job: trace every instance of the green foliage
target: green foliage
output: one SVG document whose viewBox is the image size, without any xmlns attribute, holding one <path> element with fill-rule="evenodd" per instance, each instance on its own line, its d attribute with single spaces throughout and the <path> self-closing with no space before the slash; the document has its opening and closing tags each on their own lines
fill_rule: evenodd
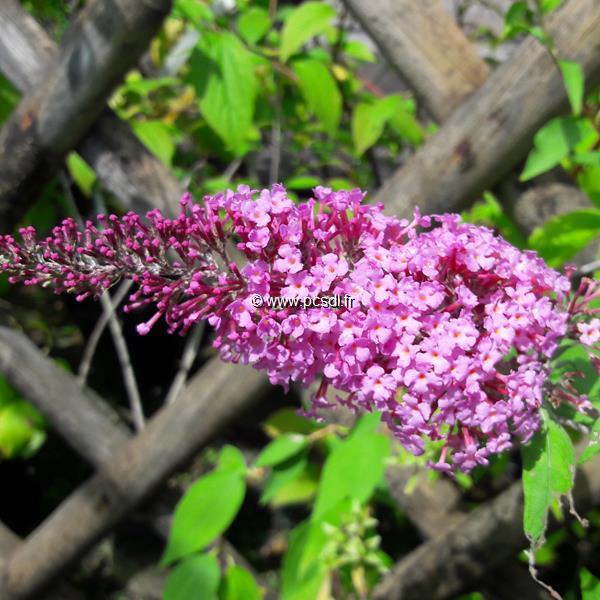
<svg viewBox="0 0 600 600">
<path fill-rule="evenodd" d="M 288 434 L 280 437 L 271 442 L 261 453 L 254 464 L 258 467 L 271 467 L 287 460 L 299 453 L 302 449 L 306 447 L 307 441 L 305 437 L 299 434 Z"/>
<path fill-rule="evenodd" d="M 476 224 L 487 226 L 496 230 L 508 241 L 517 247 L 524 248 L 526 244 L 526 240 L 509 216 L 504 211 L 501 205 L 493 194 L 486 191 L 483 195 L 483 200 L 473 205 L 471 209 L 462 212 L 462 218 L 466 221 Z"/>
<path fill-rule="evenodd" d="M 46 422 L 42 415 L 32 406 L 25 401 L 11 385 L 7 382 L 5 378 L 0 376 L 0 459 L 28 458 L 35 454 L 43 444 L 46 438 Z"/>
<path fill-rule="evenodd" d="M 313 514 L 314 518 L 320 517 L 342 500 L 348 498 L 355 499 L 362 503 L 369 498 L 382 478 L 384 471 L 384 458 L 390 454 L 390 442 L 388 437 L 367 430 L 363 431 L 359 429 L 344 442 L 335 448 L 325 464 L 318 491 Z"/>
<path fill-rule="evenodd" d="M 524 519 L 524 531 L 535 549 L 543 540 L 547 519 L 547 513 L 553 499 L 558 496 L 568 494 L 571 490 L 574 480 L 575 453 L 570 437 L 560 424 L 553 419 L 545 409 L 542 410 L 543 427 L 522 450 L 523 464 Z"/>
<path fill-rule="evenodd" d="M 581 596 L 582 600 L 597 600 L 600 596 L 600 580 L 592 575 L 586 568 L 582 568 L 580 572 L 580 578 Z"/>
<path fill-rule="evenodd" d="M 193 598 L 201 598 L 205 600 L 218 600 L 217 591 L 219 586 L 220 576 L 219 566 L 216 558 L 213 554 L 191 555 L 176 566 L 174 570 L 170 573 L 166 583 L 163 598 L 165 600 L 189 600 Z"/>
<path fill-rule="evenodd" d="M 420 144 L 424 138 L 422 129 L 407 106 L 398 95 L 392 95 L 385 98 L 377 99 L 370 102 L 363 102 L 356 104 L 352 117 L 352 133 L 355 150 L 358 156 L 362 155 L 366 150 L 374 145 L 380 138 L 387 123 L 409 142 L 415 145 Z"/>
<path fill-rule="evenodd" d="M 241 567 L 234 565 L 227 569 L 222 580 L 219 595 L 220 600 L 262 600 L 263 594 L 253 577 L 248 571 Z"/>
<path fill-rule="evenodd" d="M 242 455 L 230 445 L 221 450 L 216 468 L 192 485 L 177 506 L 171 534 L 162 564 L 168 566 L 177 563 L 170 572 L 165 593 L 166 600 L 182 598 L 193 589 L 202 590 L 202 597 L 224 600 L 251 600 L 263 598 L 262 591 L 248 570 L 231 564 L 221 573 L 213 551 L 202 551 L 224 531 L 235 516 L 241 504 L 239 485 L 247 477 L 263 476 L 262 471 L 268 467 L 272 468 L 263 493 L 274 496 L 278 478 L 300 480 L 299 472 L 313 472 L 309 463 L 309 448 L 327 453 L 320 478 L 313 476 L 319 487 L 318 496 L 311 515 L 291 532 L 287 551 L 282 564 L 280 597 L 284 599 L 311 600 L 329 588 L 334 572 L 342 580 L 345 593 L 352 594 L 354 590 L 366 595 L 390 564 L 390 558 L 379 549 L 380 540 L 375 530 L 378 523 L 372 516 L 369 502 L 382 479 L 385 461 L 390 452 L 390 440 L 377 431 L 380 419 L 378 414 L 364 415 L 345 438 L 341 439 L 334 433 L 340 429 L 332 426 L 322 429 L 287 409 L 281 409 L 267 420 L 266 429 L 276 437 L 258 456 L 253 469 L 246 470 Z"/>
<path fill-rule="evenodd" d="M 306 452 L 301 452 L 286 460 L 275 465 L 265 485 L 260 499 L 262 503 L 268 503 L 273 500 L 280 491 L 299 477 L 305 470 L 308 464 Z"/>
<path fill-rule="evenodd" d="M 93 188 L 97 180 L 96 174 L 80 155 L 76 152 L 72 152 L 67 156 L 66 165 L 68 170 L 72 178 L 84 194 L 88 196 L 92 195 Z"/>
<path fill-rule="evenodd" d="M 302 4 L 290 13 L 285 21 L 281 37 L 281 46 L 280 51 L 281 59 L 285 62 L 303 46 L 308 40 L 321 33 L 328 28 L 335 14 L 335 10 L 329 5 L 323 2 L 310 1 Z"/>
<path fill-rule="evenodd" d="M 251 7 L 240 15 L 237 22 L 238 31 L 241 37 L 249 44 L 255 44 L 263 38 L 269 30 L 271 26 L 271 20 L 266 9 L 259 7 Z"/>
<path fill-rule="evenodd" d="M 552 120 L 536 133 L 534 140 L 534 148 L 529 155 L 523 172 L 521 176 L 521 181 L 526 181 L 560 164 L 562 160 L 573 154 L 589 151 L 596 143 L 600 136 L 591 122 L 587 119 L 572 117 L 559 117 Z"/>
<path fill-rule="evenodd" d="M 160 120 L 144 120 L 146 121 L 134 122 L 131 124 L 134 132 L 153 154 L 168 166 L 171 166 L 175 150 L 175 144 L 172 136 L 171 129 L 167 124 Z"/>
<path fill-rule="evenodd" d="M 558 64 L 562 74 L 566 90 L 568 95 L 572 110 L 574 116 L 580 116 L 583 104 L 584 88 L 584 75 L 583 70 L 580 64 L 572 61 L 561 60 Z"/>
<path fill-rule="evenodd" d="M 527 244 L 536 251 L 552 266 L 558 267 L 571 258 L 597 237 L 600 233 L 600 209 L 588 209 L 567 213 L 553 217 L 532 233 Z"/>
<path fill-rule="evenodd" d="M 161 561 L 163 565 L 168 565 L 207 546 L 226 530 L 235 517 L 243 501 L 245 493 L 245 484 L 243 459 L 237 449 L 230 447 L 222 454 L 220 463 L 216 469 L 193 484 L 176 508 L 167 548 Z"/>
<path fill-rule="evenodd" d="M 233 33 L 226 32 L 205 32 L 191 56 L 188 80 L 196 91 L 199 106 L 206 121 L 222 139 L 230 151 L 237 155 L 243 155 L 247 149 L 246 145 L 253 118 L 258 83 L 255 73 L 255 66 L 252 56 Z"/>
<path fill-rule="evenodd" d="M 309 58 L 293 61 L 292 67 L 298 79 L 298 84 L 311 112 L 313 112 L 322 123 L 325 129 L 330 135 L 334 135 L 339 125 L 342 106 L 342 96 L 332 75 L 327 66 L 319 60 Z"/>
</svg>

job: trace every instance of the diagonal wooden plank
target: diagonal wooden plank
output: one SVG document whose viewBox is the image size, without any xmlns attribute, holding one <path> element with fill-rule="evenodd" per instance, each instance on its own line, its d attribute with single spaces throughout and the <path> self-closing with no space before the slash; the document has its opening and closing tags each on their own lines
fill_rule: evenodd
<svg viewBox="0 0 600 600">
<path fill-rule="evenodd" d="M 459 210 L 492 185 L 524 157 L 530 147 L 533 135 L 547 120 L 567 107 L 567 99 L 560 73 L 546 49 L 534 39 L 525 39 L 510 59 L 492 73 L 486 82 L 465 101 L 427 142 L 389 179 L 375 196 L 375 200 L 384 203 L 389 213 L 405 217 L 411 217 L 414 205 L 419 205 L 423 211 L 439 213 Z M 600 53 L 597 46 L 600 35 L 600 3 L 596 0 L 569 0 L 547 20 L 547 29 L 555 40 L 558 56 L 581 63 L 585 72 L 588 88 L 600 81 Z"/>
<path fill-rule="evenodd" d="M 6 376 L 7 380 L 38 408 L 48 419 L 52 425 L 74 449 L 93 465 L 97 465 L 109 458 L 118 447 L 128 440 L 130 433 L 114 412 L 98 395 L 88 388 L 81 389 L 75 377 L 44 356 L 32 342 L 23 334 L 7 327 L 0 327 L 0 372 Z"/>
<path fill-rule="evenodd" d="M 4 230 L 10 229 L 24 213 L 40 189 L 61 163 L 66 153 L 78 144 L 104 110 L 106 98 L 123 76 L 135 63 L 161 24 L 172 4 L 172 0 L 91 0 L 81 12 L 67 33 L 60 50 L 46 67 L 43 80 L 27 93 L 0 132 L 0 155 L 4 158 L 0 163 L 0 223 Z"/>
<path fill-rule="evenodd" d="M 160 411 L 149 423 L 145 430 L 114 453 L 98 470 L 96 474 L 69 497 L 8 559 L 0 577 L 0 597 L 6 600 L 30 596 L 86 551 L 198 449 L 206 444 L 234 417 L 239 415 L 260 397 L 260 393 L 267 384 L 263 375 L 249 368 L 222 363 L 216 357 L 194 376 L 178 401 Z M 238 376 L 232 376 L 235 372 L 243 377 L 243 387 Z"/>
<path fill-rule="evenodd" d="M 445 121 L 471 92 L 477 89 L 489 76 L 489 68 L 477 53 L 440 0 L 372 0 L 368 2 L 361 0 L 343 0 L 344 3 L 377 44 L 388 61 L 413 88 L 419 100 L 438 121 Z"/>
<path fill-rule="evenodd" d="M 522 484 L 519 480 L 495 498 L 480 507 L 437 537 L 425 543 L 401 560 L 376 588 L 374 595 L 375 600 L 420 600 L 427 598 L 440 600 L 452 597 L 508 558 L 527 546 L 522 524 L 523 512 Z M 578 468 L 574 493 L 575 506 L 582 514 L 600 505 L 600 455 Z"/>
</svg>

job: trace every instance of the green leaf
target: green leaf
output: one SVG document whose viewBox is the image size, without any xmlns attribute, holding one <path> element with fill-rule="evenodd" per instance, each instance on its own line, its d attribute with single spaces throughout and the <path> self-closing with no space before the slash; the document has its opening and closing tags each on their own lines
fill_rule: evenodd
<svg viewBox="0 0 600 600">
<path fill-rule="evenodd" d="M 227 569 L 222 580 L 220 592 L 219 596 L 220 600 L 260 600 L 264 597 L 261 590 L 251 574 L 245 569 L 237 565 L 233 565 Z"/>
<path fill-rule="evenodd" d="M 296 477 L 278 490 L 269 501 L 271 507 L 276 508 L 293 504 L 297 504 L 307 502 L 315 496 L 319 480 L 319 473 L 315 465 L 308 463 L 302 472 Z"/>
<path fill-rule="evenodd" d="M 307 465 L 307 459 L 306 452 L 301 452 L 276 465 L 273 469 L 266 483 L 260 498 L 260 502 L 265 504 L 271 501 L 276 495 L 280 491 L 286 486 L 296 480 L 304 471 Z"/>
<path fill-rule="evenodd" d="M 587 569 L 583 568 L 580 571 L 580 578 L 581 596 L 582 600 L 598 600 L 600 597 L 600 580 L 592 575 Z"/>
<path fill-rule="evenodd" d="M 45 421 L 41 415 L 35 408 L 24 401 L 14 400 L 0 408 L 0 455 L 6 458 L 29 458 L 38 450 L 46 439 L 45 428 Z"/>
<path fill-rule="evenodd" d="M 252 56 L 243 46 L 236 36 L 228 32 L 205 32 L 196 49 L 192 52 L 188 80 L 195 89 L 200 109 L 209 126 L 221 137 L 229 149 L 240 157 L 247 151 L 245 143 L 252 127 L 255 101 L 258 85 Z"/>
<path fill-rule="evenodd" d="M 175 145 L 172 136 L 170 127 L 162 121 L 158 120 L 148 120 L 146 121 L 133 121 L 130 123 L 135 134 L 150 151 L 166 165 L 170 167 L 175 151 Z"/>
<path fill-rule="evenodd" d="M 545 410 L 541 410 L 544 427 L 536 433 L 531 442 L 522 448 L 523 465 L 524 517 L 524 531 L 534 547 L 539 545 L 543 538 L 546 526 L 548 510 L 553 499 L 558 496 L 567 494 L 573 486 L 575 457 L 573 445 L 569 436 L 562 426 L 552 419 Z"/>
<path fill-rule="evenodd" d="M 464 220 L 476 224 L 484 225 L 498 230 L 505 239 L 517 247 L 522 248 L 526 247 L 526 240 L 509 216 L 505 213 L 502 206 L 491 192 L 484 192 L 482 201 L 475 203 L 472 208 L 461 213 Z"/>
<path fill-rule="evenodd" d="M 152 92 L 165 87 L 175 86 L 179 84 L 179 80 L 176 78 L 168 77 L 153 79 L 143 78 L 139 72 L 133 72 L 128 75 L 124 84 L 120 89 L 120 93 L 132 92 L 144 97 L 148 96 Z"/>
<path fill-rule="evenodd" d="M 583 169 L 576 179 L 579 186 L 589 197 L 596 205 L 600 206 L 600 165 L 598 166 L 590 166 Z M 577 157 L 579 158 L 583 155 L 578 153 Z"/>
<path fill-rule="evenodd" d="M 189 557 L 183 561 L 170 573 L 165 586 L 163 600 L 190 600 L 196 598 L 204 600 L 216 600 L 220 576 L 219 566 L 216 557 L 211 554 L 203 554 Z"/>
<path fill-rule="evenodd" d="M 529 32 L 534 22 L 534 14 L 525 1 L 519 1 L 513 3 L 505 15 L 505 19 L 503 31 L 500 38 L 507 40 L 512 38 L 521 33 Z"/>
<path fill-rule="evenodd" d="M 271 25 L 271 21 L 267 10 L 261 7 L 251 7 L 240 15 L 237 22 L 238 30 L 242 38 L 251 44 L 256 44 L 269 30 Z"/>
<path fill-rule="evenodd" d="M 29 458 L 40 448 L 46 438 L 45 430 L 47 425 L 45 419 L 38 410 L 22 399 L 20 395 L 8 382 L 4 377 L 0 376 L 0 457 L 9 458 Z"/>
<path fill-rule="evenodd" d="M 578 165 L 587 166 L 591 166 L 600 167 L 600 151 L 593 151 L 591 152 L 581 152 L 571 158 L 572 162 Z"/>
<path fill-rule="evenodd" d="M 547 261 L 550 266 L 559 267 L 566 261 L 570 259 L 598 236 L 600 232 L 600 209 L 585 209 L 556 216 L 549 220 L 541 227 L 534 230 L 528 241 L 528 245 L 535 250 Z"/>
<path fill-rule="evenodd" d="M 310 1 L 303 3 L 297 8 L 290 13 L 286 20 L 282 31 L 280 51 L 281 60 L 285 62 L 295 53 L 310 39 L 327 29 L 330 23 L 335 16 L 335 10 L 329 5 L 323 2 Z"/>
<path fill-rule="evenodd" d="M 599 135 L 593 126 L 588 120 L 571 117 L 554 118 L 538 131 L 534 138 L 534 147 L 528 156 L 524 171 L 520 177 L 520 181 L 526 181 L 556 166 L 574 150 L 581 151 L 588 150 L 598 139 Z"/>
<path fill-rule="evenodd" d="M 392 96 L 370 103 L 358 103 L 355 107 L 352 116 L 351 128 L 353 141 L 355 150 L 359 157 L 369 148 L 374 145 L 383 133 L 386 122 L 391 118 L 395 111 L 400 110 L 400 99 L 396 96 Z"/>
<path fill-rule="evenodd" d="M 318 518 L 334 506 L 341 500 L 348 497 L 363 502 L 369 499 L 383 475 L 385 468 L 384 460 L 390 453 L 390 440 L 386 437 L 366 429 L 353 435 L 335 448 L 329 456 L 324 466 L 313 513 L 313 518 Z"/>
<path fill-rule="evenodd" d="M 423 143 L 425 138 L 423 129 L 414 114 L 404 108 L 401 107 L 391 115 L 390 122 L 390 126 L 404 139 L 414 146 L 417 146 Z"/>
<path fill-rule="evenodd" d="M 271 442 L 259 455 L 256 460 L 255 466 L 260 467 L 264 467 L 273 466 L 285 461 L 295 455 L 307 446 L 307 441 L 305 437 L 299 434 L 288 434 L 280 437 Z"/>
<path fill-rule="evenodd" d="M 201 25 L 202 21 L 213 22 L 214 20 L 214 15 L 208 6 L 199 0 L 175 0 L 174 7 L 174 12 L 175 16 L 181 16 L 191 21 L 194 25 L 199 26 Z"/>
<path fill-rule="evenodd" d="M 549 13 L 556 9 L 562 2 L 564 0 L 541 0 L 540 5 L 541 10 L 545 14 Z"/>
<path fill-rule="evenodd" d="M 344 53 L 349 56 L 358 60 L 372 63 L 376 62 L 376 57 L 368 47 L 362 42 L 358 40 L 349 40 L 344 44 L 343 49 Z"/>
<path fill-rule="evenodd" d="M 71 152 L 68 156 L 66 162 L 67 167 L 72 178 L 85 195 L 89 197 L 92 195 L 93 188 L 97 180 L 96 174 L 80 155 L 75 152 Z"/>
<path fill-rule="evenodd" d="M 298 77 L 300 89 L 310 109 L 324 125 L 325 129 L 330 135 L 334 135 L 338 127 L 341 116 L 342 104 L 341 94 L 333 77 L 328 69 L 322 62 L 312 59 L 295 60 L 292 67 Z"/>
<path fill-rule="evenodd" d="M 235 517 L 243 501 L 245 493 L 245 481 L 243 475 L 237 470 L 230 471 L 221 468 L 201 478 L 190 487 L 176 508 L 167 548 L 161 561 L 162 566 L 168 565 L 181 558 L 205 548 L 227 529 Z"/>
<path fill-rule="evenodd" d="M 578 117 L 581 114 L 583 102 L 584 90 L 584 75 L 583 70 L 580 64 L 575 62 L 560 60 L 559 65 L 573 114 Z"/>
<path fill-rule="evenodd" d="M 579 464 L 583 464 L 589 460 L 594 456 L 600 452 L 600 417 L 595 422 L 590 435 L 590 440 L 588 446 L 584 449 L 579 458 Z"/>
<path fill-rule="evenodd" d="M 321 183 L 320 179 L 313 176 L 305 175 L 303 176 L 297 176 L 289 178 L 285 181 L 285 185 L 286 189 L 299 190 L 307 189 L 311 189 L 317 186 Z"/>
<path fill-rule="evenodd" d="M 315 422 L 304 417 L 298 414 L 296 410 L 292 408 L 281 408 L 274 413 L 264 422 L 264 428 L 267 434 L 272 437 L 278 436 L 284 433 L 294 433 L 309 434 L 321 428 Z"/>
<path fill-rule="evenodd" d="M 219 472 L 223 471 L 234 472 L 245 476 L 246 470 L 246 466 L 244 457 L 241 451 L 233 445 L 225 445 L 222 449 L 219 455 L 218 463 L 214 472 Z"/>
<path fill-rule="evenodd" d="M 283 560 L 282 569 L 282 600 L 304 600 L 318 598 L 318 592 L 326 575 L 327 571 L 322 561 L 314 560 L 314 556 L 307 553 L 310 545 L 318 551 L 324 547 L 327 541 L 327 535 L 322 531 L 321 523 L 313 523 L 306 521 L 297 526 L 290 534 L 288 548 Z M 315 543 L 314 536 L 320 536 L 320 542 Z"/>
</svg>

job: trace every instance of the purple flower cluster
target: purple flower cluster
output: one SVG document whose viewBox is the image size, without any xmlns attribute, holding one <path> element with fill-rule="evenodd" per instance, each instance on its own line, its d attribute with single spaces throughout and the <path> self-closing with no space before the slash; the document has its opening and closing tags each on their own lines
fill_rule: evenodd
<svg viewBox="0 0 600 600">
<path fill-rule="evenodd" d="M 590 406 L 586 398 L 577 394 L 569 381 L 550 385 L 548 363 L 562 338 L 569 336 L 587 345 L 594 359 L 600 337 L 600 319 L 588 319 L 590 300 L 598 295 L 596 286 L 587 280 L 571 300 L 569 280 L 547 266 L 534 252 L 518 250 L 485 228 L 462 223 L 457 215 L 420 216 L 417 212 L 412 222 L 384 215 L 382 206 L 362 205 L 363 193 L 316 188 L 312 200 L 295 205 L 280 185 L 258 193 L 245 186 L 194 204 L 186 194 L 179 217 L 169 220 L 156 211 L 148 213 L 146 222 L 136 215 L 100 217 L 100 229 L 89 221 L 81 232 L 72 220 L 63 221 L 46 240 L 38 242 L 31 227 L 22 231 L 22 245 L 9 236 L 0 237 L 0 266 L 11 275 L 10 281 L 52 286 L 57 292 L 74 292 L 81 299 L 101 292 L 123 277 L 139 285 L 126 310 L 152 304 L 158 311 L 137 329 L 144 335 L 162 317 L 171 331 L 186 331 L 196 321 L 207 318 L 216 331 L 214 344 L 224 360 L 250 364 L 267 372 L 272 382 L 287 387 L 292 380 L 307 386 L 320 377 L 314 408 L 325 405 L 328 386 L 340 391 L 339 402 L 355 410 L 378 410 L 394 435 L 415 455 L 423 453 L 425 440 L 440 440 L 442 448 L 436 468 L 468 470 L 487 463 L 490 455 L 508 450 L 516 439 L 526 442 L 539 427 L 539 410 L 545 393 L 554 403 L 569 402 L 581 410 Z M 350 295 L 355 300 L 351 309 L 254 307 L 251 299 L 256 293 L 263 297 L 303 298 L 324 295 Z"/>
</svg>

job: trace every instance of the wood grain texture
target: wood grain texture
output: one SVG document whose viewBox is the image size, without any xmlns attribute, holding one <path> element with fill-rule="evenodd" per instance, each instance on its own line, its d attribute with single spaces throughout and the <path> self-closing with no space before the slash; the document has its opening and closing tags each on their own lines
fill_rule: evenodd
<svg viewBox="0 0 600 600">
<path fill-rule="evenodd" d="M 399 562 L 377 587 L 374 594 L 375 600 L 421 600 L 425 598 L 440 600 L 452 597 L 475 582 L 495 567 L 528 546 L 523 533 L 523 502 L 521 481 L 517 481 L 494 499 L 481 506 L 438 536 L 422 545 Z M 600 505 L 600 455 L 578 468 L 574 493 L 575 506 L 581 514 Z"/>
<path fill-rule="evenodd" d="M 248 408 L 252 400 L 257 400 L 267 384 L 262 374 L 249 368 L 222 363 L 219 359 L 213 359 L 193 378 L 177 402 L 161 410 L 149 423 L 145 430 L 123 446 L 121 450 L 108 459 L 92 478 L 71 495 L 9 558 L 0 577 L 0 597 L 4 600 L 29 597 L 97 542 L 107 531 L 171 474 L 196 451 L 211 440 L 232 418 Z"/>
<path fill-rule="evenodd" d="M 375 196 L 375 200 L 383 202 L 388 213 L 406 217 L 412 216 L 414 206 L 419 205 L 423 212 L 438 213 L 460 210 L 498 180 L 525 156 L 531 145 L 533 135 L 543 124 L 562 110 L 567 110 L 567 99 L 560 73 L 546 49 L 534 39 L 526 39 L 508 62 L 496 69 L 484 84 L 465 101 L 427 142 L 385 184 Z M 588 89 L 600 80 L 600 3 L 596 0 L 569 0 L 548 19 L 547 27 L 554 39 L 560 56 L 580 63 L 584 67 Z"/>
<path fill-rule="evenodd" d="M 419 100 L 438 121 L 445 121 L 471 92 L 477 89 L 486 79 L 489 73 L 488 65 L 482 60 L 440 0 L 343 0 L 344 3 L 377 44 L 388 61 L 414 90 Z"/>
<path fill-rule="evenodd" d="M 43 60 L 43 79 L 30 88 L 0 132 L 0 227 L 6 231 L 14 225 L 32 203 L 39 191 L 60 165 L 66 153 L 76 147 L 104 110 L 105 100 L 124 75 L 135 63 L 159 28 L 171 5 L 171 0 L 94 0 L 86 5 L 65 36 L 59 52 L 48 61 Z M 9 25 L 8 32 L 17 37 L 13 7 L 9 3 L 4 6 L 0 18 Z M 23 43 L 14 45 L 27 60 L 22 63 L 31 67 L 35 50 Z M 31 35 L 36 28 L 28 18 L 24 23 L 24 31 Z M 21 77 L 21 84 L 36 78 L 40 71 L 32 69 L 31 77 Z M 5 71 L 13 74 L 17 70 L 14 64 Z M 14 47 L 10 40 L 6 40 L 3 47 Z"/>
</svg>

